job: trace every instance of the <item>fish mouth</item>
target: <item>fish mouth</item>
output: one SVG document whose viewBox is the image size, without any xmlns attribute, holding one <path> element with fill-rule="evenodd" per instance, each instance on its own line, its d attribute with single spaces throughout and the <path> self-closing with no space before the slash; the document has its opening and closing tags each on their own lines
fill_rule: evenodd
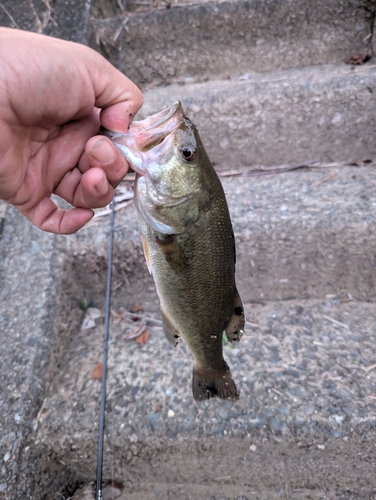
<svg viewBox="0 0 376 500">
<path fill-rule="evenodd" d="M 134 122 L 130 126 L 128 134 L 115 133 L 101 127 L 100 133 L 111 139 L 115 144 L 123 146 L 127 148 L 133 149 L 134 153 L 137 151 L 141 153 L 149 151 L 163 142 L 165 138 L 178 129 L 184 121 L 184 112 L 180 101 L 177 101 L 175 104 L 143 120 Z"/>
<path fill-rule="evenodd" d="M 136 133 L 136 142 L 140 150 L 145 151 L 149 150 L 164 140 L 170 133 L 175 131 L 179 127 L 183 120 L 184 115 L 181 103 L 178 100 L 174 105 L 156 114 L 149 117 L 142 121 L 132 124 L 130 128 L 130 133 Z"/>
</svg>

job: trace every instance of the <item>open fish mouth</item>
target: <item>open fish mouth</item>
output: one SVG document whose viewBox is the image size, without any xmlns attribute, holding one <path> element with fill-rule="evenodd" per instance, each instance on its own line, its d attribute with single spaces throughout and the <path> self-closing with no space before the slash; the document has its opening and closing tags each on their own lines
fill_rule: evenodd
<svg viewBox="0 0 376 500">
<path fill-rule="evenodd" d="M 182 122 L 183 118 L 183 110 L 180 101 L 177 101 L 174 105 L 162 111 L 139 122 L 134 123 L 130 128 L 130 133 L 136 133 L 136 143 L 141 151 L 146 151 L 151 149 L 156 145 L 163 141 L 163 139 L 178 128 Z"/>
<path fill-rule="evenodd" d="M 115 133 L 101 127 L 101 133 L 111 139 L 122 152 L 131 164 L 135 171 L 141 175 L 145 174 L 144 173 L 140 159 L 139 153 L 144 153 L 151 150 L 163 142 L 169 136 L 175 132 L 185 120 L 183 109 L 179 100 L 175 104 L 143 120 L 134 122 L 130 126 L 128 134 Z"/>
</svg>

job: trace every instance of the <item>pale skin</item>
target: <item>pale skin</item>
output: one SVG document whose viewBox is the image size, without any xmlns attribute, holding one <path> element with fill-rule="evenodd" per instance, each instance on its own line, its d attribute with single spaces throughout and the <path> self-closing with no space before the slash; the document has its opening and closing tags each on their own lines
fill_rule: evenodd
<svg viewBox="0 0 376 500">
<path fill-rule="evenodd" d="M 127 173 L 129 166 L 127 162 L 108 138 L 98 135 L 100 125 L 115 132 L 126 132 L 134 116 L 142 105 L 143 100 L 141 92 L 133 83 L 96 52 L 85 46 L 23 31 L 0 28 L 0 198 L 13 205 L 34 224 L 40 229 L 54 233 L 65 234 L 74 233 L 85 225 L 93 216 L 92 208 L 103 207 L 111 201 L 114 188 Z M 52 192 L 70 203 L 74 208 L 67 210 L 60 209 L 51 199 Z"/>
</svg>

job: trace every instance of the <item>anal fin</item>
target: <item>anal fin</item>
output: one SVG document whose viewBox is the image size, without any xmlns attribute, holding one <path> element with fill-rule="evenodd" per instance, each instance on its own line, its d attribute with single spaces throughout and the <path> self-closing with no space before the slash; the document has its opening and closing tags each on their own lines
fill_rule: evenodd
<svg viewBox="0 0 376 500">
<path fill-rule="evenodd" d="M 169 342 L 173 344 L 175 348 L 177 344 L 180 336 L 180 334 L 176 328 L 171 324 L 171 322 L 167 316 L 163 311 L 161 311 L 162 315 L 162 324 L 164 333 Z"/>
<path fill-rule="evenodd" d="M 229 342 L 240 341 L 244 331 L 245 320 L 244 309 L 241 299 L 237 290 L 235 288 L 235 292 L 233 306 L 233 312 L 228 324 L 225 330 Z"/>
</svg>

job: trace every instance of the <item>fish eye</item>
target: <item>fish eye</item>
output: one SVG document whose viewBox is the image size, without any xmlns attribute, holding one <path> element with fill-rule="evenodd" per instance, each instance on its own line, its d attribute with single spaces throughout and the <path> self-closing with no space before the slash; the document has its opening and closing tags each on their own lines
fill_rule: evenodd
<svg viewBox="0 0 376 500">
<path fill-rule="evenodd" d="M 196 152 L 195 148 L 186 146 L 181 149 L 181 153 L 184 160 L 188 161 L 188 162 L 193 160 L 195 158 Z"/>
</svg>

